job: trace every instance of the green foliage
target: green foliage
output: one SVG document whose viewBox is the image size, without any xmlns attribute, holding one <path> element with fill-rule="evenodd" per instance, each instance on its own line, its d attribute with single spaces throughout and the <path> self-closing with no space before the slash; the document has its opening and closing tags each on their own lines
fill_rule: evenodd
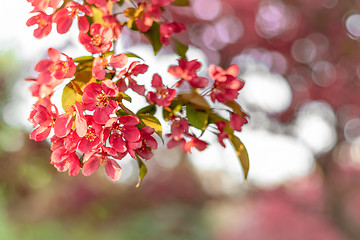
<svg viewBox="0 0 360 240">
<path fill-rule="evenodd" d="M 129 52 L 127 53 L 123 53 L 128 57 L 137 58 L 143 61 L 144 61 L 144 59 L 137 55 L 133 53 Z"/>
<path fill-rule="evenodd" d="M 136 116 L 138 116 L 141 121 L 141 122 L 150 127 L 154 129 L 158 136 L 159 135 L 162 139 L 162 127 L 160 122 L 155 116 L 148 114 L 139 114 Z"/>
<path fill-rule="evenodd" d="M 189 0 L 175 0 L 175 1 L 171 3 L 171 5 L 178 6 L 189 6 L 190 4 Z"/>
<path fill-rule="evenodd" d="M 247 179 L 250 164 L 249 162 L 249 158 L 248 153 L 244 145 L 239 138 L 232 133 L 233 134 L 229 134 L 229 138 L 235 150 L 237 156 L 240 161 L 244 174 L 244 178 Z"/>
<path fill-rule="evenodd" d="M 73 59 L 73 61 L 78 63 L 81 64 L 89 62 L 92 62 L 94 58 L 93 56 L 83 56 Z"/>
<path fill-rule="evenodd" d="M 198 110 L 194 108 L 189 104 L 187 104 L 186 107 L 186 113 L 187 119 L 192 126 L 199 129 L 203 131 L 205 130 L 208 124 L 208 119 L 209 115 L 206 111 L 200 110 Z"/>
<path fill-rule="evenodd" d="M 183 103 L 183 102 L 178 99 L 174 99 L 168 108 L 169 109 L 164 108 L 163 111 L 163 117 L 165 121 L 169 121 L 171 117 L 177 113 L 182 109 Z M 169 111 L 168 110 L 168 109 L 172 110 L 171 112 Z"/>
<path fill-rule="evenodd" d="M 186 59 L 186 53 L 188 49 L 188 46 L 183 44 L 183 43 L 176 39 L 174 39 L 174 47 L 175 51 L 182 59 Z"/>
<path fill-rule="evenodd" d="M 208 103 L 202 95 L 201 97 L 198 93 L 194 92 L 193 93 L 189 93 L 181 94 L 178 95 L 178 98 L 186 103 L 190 103 L 195 107 L 199 109 L 208 110 L 210 110 L 210 107 Z"/>
<path fill-rule="evenodd" d="M 143 179 L 147 173 L 147 168 L 146 166 L 138 155 L 136 155 L 137 163 L 138 161 L 139 171 L 139 179 L 137 184 L 136 187 L 139 187 Z"/>
<path fill-rule="evenodd" d="M 70 81 L 64 88 L 62 96 L 62 106 L 65 111 L 70 106 L 74 105 L 75 101 L 80 102 L 82 101 L 82 93 L 85 87 L 92 82 L 96 82 L 94 78 L 92 78 L 92 75 L 91 71 L 82 71 L 75 74 L 75 79 Z"/>
<path fill-rule="evenodd" d="M 146 32 L 143 34 L 147 37 L 151 44 L 153 48 L 154 53 L 155 55 L 159 52 L 162 47 L 162 45 L 160 41 L 160 24 L 156 22 L 154 22 L 150 29 Z"/>
<path fill-rule="evenodd" d="M 154 115 L 156 112 L 156 108 L 155 104 L 151 104 L 151 105 L 146 106 L 140 109 L 137 113 L 137 115 L 140 114 L 149 114 Z"/>
<path fill-rule="evenodd" d="M 130 96 L 123 92 L 120 92 L 120 96 L 122 100 L 123 99 L 129 102 L 132 102 L 132 98 Z"/>
</svg>

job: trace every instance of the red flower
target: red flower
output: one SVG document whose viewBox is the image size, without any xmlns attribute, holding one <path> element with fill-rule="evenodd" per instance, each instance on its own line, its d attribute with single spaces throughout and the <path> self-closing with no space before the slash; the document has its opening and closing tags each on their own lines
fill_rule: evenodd
<svg viewBox="0 0 360 240">
<path fill-rule="evenodd" d="M 158 74 L 154 74 L 152 81 L 152 86 L 158 91 L 156 92 L 149 92 L 146 97 L 150 104 L 155 103 L 160 106 L 169 106 L 176 95 L 176 91 L 175 89 L 165 88 L 165 86 L 164 86 L 161 78 Z"/>
<path fill-rule="evenodd" d="M 141 147 L 141 141 L 139 141 L 141 136 L 139 129 L 135 126 L 139 123 L 138 117 L 127 115 L 126 116 L 110 118 L 106 123 L 104 129 L 103 139 L 104 143 L 109 137 L 110 146 L 117 152 L 120 153 L 124 153 L 128 152 L 134 157 L 135 157 L 132 150 L 134 150 Z"/>
<path fill-rule="evenodd" d="M 143 9 L 143 11 L 139 18 L 137 18 L 135 19 L 136 25 L 139 31 L 143 32 L 147 32 L 150 28 L 152 25 L 154 20 L 157 21 L 161 18 L 162 15 L 161 10 L 159 5 L 149 5 L 145 3 L 140 3 L 139 5 L 139 9 Z"/>
<path fill-rule="evenodd" d="M 119 80 L 117 86 L 118 84 L 119 91 L 123 92 L 130 88 L 134 91 L 140 95 L 144 95 L 145 91 L 145 87 L 142 85 L 138 85 L 136 81 L 137 80 L 134 80 L 132 76 L 137 76 L 137 75 L 145 73 L 149 67 L 145 64 L 139 64 L 138 65 L 139 61 L 135 61 L 130 64 L 130 65 L 128 69 L 123 69 L 118 75 Z M 127 78 L 129 83 L 128 82 L 128 87 L 125 82 L 125 78 Z"/>
<path fill-rule="evenodd" d="M 88 126 L 86 133 L 80 141 L 79 146 L 79 150 L 84 153 L 88 153 L 97 149 L 98 149 L 103 142 L 101 140 L 102 129 L 102 125 L 96 123 L 91 115 L 87 115 L 86 117 Z"/>
<path fill-rule="evenodd" d="M 97 83 L 91 83 L 85 87 L 84 92 L 82 96 L 82 100 L 84 108 L 91 111 L 95 110 L 93 117 L 96 123 L 101 124 L 105 124 L 108 119 L 110 114 L 114 114 L 117 110 L 118 104 L 116 101 L 109 99 L 111 97 L 115 97 L 119 94 L 115 84 L 110 81 L 112 80 L 104 80 L 101 85 Z"/>
<path fill-rule="evenodd" d="M 158 145 L 157 142 L 153 136 L 152 138 L 152 134 L 154 134 L 154 129 L 148 126 L 143 127 L 145 128 L 140 129 L 141 139 L 142 144 L 140 148 L 136 149 L 135 151 L 141 158 L 146 159 L 148 160 L 152 158 L 153 156 L 152 150 L 157 149 Z"/>
<path fill-rule="evenodd" d="M 241 117 L 234 113 L 231 113 L 230 121 L 229 124 L 232 129 L 237 131 L 241 131 L 241 129 L 243 125 L 248 123 L 247 119 L 245 117 Z"/>
<path fill-rule="evenodd" d="M 54 9 L 56 9 L 59 4 L 61 0 L 26 0 L 31 3 L 34 8 L 33 12 L 38 11 L 44 12 L 50 7 Z"/>
<path fill-rule="evenodd" d="M 73 124 L 73 118 L 75 115 L 75 130 L 78 136 L 80 137 L 84 137 L 86 133 L 87 125 L 85 117 L 83 114 L 83 108 L 81 104 L 75 101 L 75 105 L 68 108 L 67 110 L 68 112 L 64 114 L 59 115 L 56 119 L 54 126 L 54 132 L 57 137 L 64 137 L 69 134 L 72 128 Z"/>
<path fill-rule="evenodd" d="M 43 105 L 37 103 L 33 105 L 33 109 L 31 112 L 28 120 L 32 123 L 33 123 L 34 127 L 38 125 L 38 127 L 31 132 L 30 135 L 30 139 L 32 139 L 36 141 L 41 141 L 47 138 L 50 133 L 52 127 L 54 123 L 54 120 L 57 116 L 58 115 L 56 107 L 54 105 L 52 105 L 50 101 L 42 103 L 45 105 Z M 55 112 L 51 111 L 52 106 L 54 106 L 55 110 Z"/>
<path fill-rule="evenodd" d="M 35 71 L 40 73 L 38 77 L 37 82 L 43 84 L 47 84 L 51 81 L 53 77 L 59 80 L 66 78 L 72 78 L 76 70 L 76 67 L 73 61 L 73 59 L 64 54 L 60 54 L 57 50 L 53 48 L 48 48 L 48 54 L 51 59 L 45 59 L 38 62 L 35 67 Z M 66 59 L 66 61 L 61 61 L 61 56 L 64 56 Z M 60 81 L 58 84 L 62 83 Z"/>
<path fill-rule="evenodd" d="M 73 152 L 68 150 L 64 147 L 62 147 L 57 149 L 52 153 L 51 158 L 51 162 L 49 162 L 55 166 L 59 172 L 63 172 L 69 170 L 68 174 L 74 176 L 78 174 L 80 170 L 80 161 L 74 150 Z"/>
<path fill-rule="evenodd" d="M 109 65 L 114 68 L 122 68 L 127 64 L 128 58 L 125 54 L 119 54 L 117 55 L 111 55 L 110 62 L 104 57 L 102 57 L 102 58 L 98 56 L 94 58 L 92 70 L 92 76 L 97 79 L 101 80 L 105 79 L 106 73 L 105 68 Z"/>
<path fill-rule="evenodd" d="M 188 81 L 191 85 L 192 87 L 197 88 L 204 88 L 208 83 L 208 79 L 202 77 L 198 77 L 196 73 L 196 72 L 201 66 L 200 62 L 199 62 L 195 60 L 189 61 L 180 59 L 179 61 L 179 65 L 173 65 L 169 67 L 168 72 L 172 75 L 177 78 L 181 78 L 177 85 L 178 86 L 182 85 L 183 81 Z"/>
<path fill-rule="evenodd" d="M 40 39 L 46 36 L 51 32 L 52 28 L 52 16 L 41 12 L 41 13 L 30 18 L 26 23 L 27 26 L 31 26 L 37 24 L 38 26 L 38 28 L 34 30 L 34 31 L 33 35 L 37 38 Z"/>
<path fill-rule="evenodd" d="M 112 29 L 113 33 L 113 39 L 115 40 L 119 38 L 120 36 L 122 27 L 120 23 L 114 16 L 109 15 L 107 16 L 103 16 L 104 24 L 105 27 L 110 27 Z"/>
<path fill-rule="evenodd" d="M 209 73 L 210 77 L 214 80 L 214 84 L 210 94 L 212 100 L 214 103 L 216 98 L 219 102 L 223 102 L 232 101 L 236 99 L 238 95 L 238 91 L 243 88 L 244 82 L 236 78 L 239 70 L 237 66 L 235 65 L 230 66 L 227 70 L 223 70 L 221 67 L 217 67 L 212 64 L 209 68 Z"/>
<path fill-rule="evenodd" d="M 121 176 L 121 168 L 117 162 L 115 160 L 108 157 L 106 152 L 104 152 L 100 155 L 96 155 L 95 153 L 86 154 L 84 158 L 83 172 L 82 170 L 83 175 L 88 176 L 90 175 L 97 170 L 100 166 L 101 165 L 105 167 L 105 171 L 108 177 L 115 181 L 119 180 Z"/>
<path fill-rule="evenodd" d="M 92 12 L 90 7 L 86 5 L 82 5 L 73 1 L 71 1 L 67 3 L 65 7 L 61 9 L 54 14 L 53 22 L 57 24 L 57 29 L 58 33 L 63 34 L 67 32 L 71 26 L 73 21 L 74 16 L 78 16 L 79 12 L 83 12 L 85 14 L 89 16 L 93 16 Z M 80 30 L 85 31 L 88 25 L 89 25 L 85 17 L 80 20 L 79 18 L 79 28 Z"/>
<path fill-rule="evenodd" d="M 106 7 L 107 3 L 107 1 L 105 0 L 87 0 L 85 1 L 89 4 L 95 4 L 96 7 Z"/>
<path fill-rule="evenodd" d="M 202 151 L 207 147 L 208 143 L 199 139 L 194 136 L 193 136 L 191 140 L 185 143 L 185 145 L 183 147 L 184 152 L 188 152 L 191 153 L 191 148 L 195 147 L 196 148 L 200 151 Z"/>
<path fill-rule="evenodd" d="M 229 136 L 227 132 L 225 131 L 224 130 L 226 126 L 226 123 L 224 122 L 217 122 L 216 124 L 220 132 L 217 134 L 219 143 L 225 148 L 225 143 L 224 145 L 223 139 L 228 138 L 229 138 Z"/>
<path fill-rule="evenodd" d="M 102 57 L 98 56 L 94 58 L 93 62 L 92 73 L 92 77 L 93 77 L 98 80 L 102 80 L 106 78 L 105 77 L 106 73 L 104 68 L 107 66 L 108 62 L 105 58 L 100 58 Z"/>
<path fill-rule="evenodd" d="M 174 0 L 151 0 L 152 5 L 157 5 L 163 7 L 168 5 L 172 2 L 176 1 Z"/>
<path fill-rule="evenodd" d="M 186 30 L 186 29 L 185 25 L 179 23 L 173 22 L 171 23 L 162 23 L 160 27 L 160 42 L 164 45 L 168 45 L 169 43 L 169 39 L 172 35 L 176 33 L 180 33 L 182 31 Z"/>
<path fill-rule="evenodd" d="M 90 33 L 91 37 L 85 32 L 81 32 L 79 36 L 79 41 L 85 46 L 86 50 L 92 53 L 104 53 L 109 51 L 112 46 L 112 43 L 113 33 L 110 27 L 104 27 L 99 23 L 93 23 L 90 28 Z"/>
</svg>

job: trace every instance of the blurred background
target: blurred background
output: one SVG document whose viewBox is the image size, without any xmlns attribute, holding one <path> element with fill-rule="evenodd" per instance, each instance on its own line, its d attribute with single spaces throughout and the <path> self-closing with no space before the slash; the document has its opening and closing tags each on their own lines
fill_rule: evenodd
<svg viewBox="0 0 360 240">
<path fill-rule="evenodd" d="M 0 24 L 2 32 L 0 42 L 0 239 L 161 239 L 268 240 L 335 240 L 360 239 L 360 10 L 360 2 L 353 0 L 277 0 L 191 0 L 191 7 L 172 7 L 166 17 L 187 25 L 189 37 L 180 34 L 179 39 L 191 45 L 188 55 L 188 59 L 198 59 L 204 63 L 201 74 L 206 75 L 208 64 L 216 64 L 226 68 L 234 62 L 240 66 L 242 79 L 247 83 L 237 99 L 251 117 L 250 122 L 239 135 L 248 149 L 250 160 L 249 179 L 244 183 L 240 165 L 230 145 L 225 149 L 219 147 L 214 136 L 208 136 L 207 141 L 215 144 L 207 150 L 186 156 L 178 149 L 171 150 L 159 149 L 152 160 L 145 162 L 149 170 L 140 188 L 135 188 L 138 175 L 135 161 L 130 159 L 120 160 L 124 175 L 118 184 L 110 181 L 101 170 L 89 177 L 82 176 L 70 177 L 65 173 L 59 173 L 50 163 L 49 141 L 35 142 L 27 139 L 32 126 L 26 122 L 33 102 L 24 78 L 37 76 L 33 69 L 37 61 L 47 57 L 47 47 L 54 47 L 75 58 L 87 53 L 77 41 L 77 29 L 73 26 L 67 35 L 59 35 L 54 31 L 46 38 L 37 41 L 32 35 L 33 28 L 24 26 L 32 7 L 25 1 L 5 1 L 0 9 Z M 116 47 L 118 52 L 127 49 L 142 56 L 150 66 L 149 74 L 139 81 L 149 82 L 153 71 L 166 76 L 167 65 L 176 63 L 176 57 L 165 47 L 156 58 L 139 35 L 125 30 Z M 62 95 L 59 90 L 55 98 Z"/>
</svg>

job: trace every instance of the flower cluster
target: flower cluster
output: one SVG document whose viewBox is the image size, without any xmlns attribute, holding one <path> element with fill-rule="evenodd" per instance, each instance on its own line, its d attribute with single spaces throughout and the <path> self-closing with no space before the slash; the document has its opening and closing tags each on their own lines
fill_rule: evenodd
<svg viewBox="0 0 360 240">
<path fill-rule="evenodd" d="M 37 98 L 29 118 L 35 129 L 30 133 L 30 138 L 39 141 L 50 138 L 52 152 L 51 163 L 59 172 L 68 171 L 68 175 L 77 175 L 80 171 L 87 177 L 103 166 L 108 177 L 115 181 L 120 180 L 121 168 L 118 161 L 128 156 L 137 160 L 140 166 L 145 166 L 142 161 L 153 158 L 153 150 L 158 148 L 157 136 L 162 139 L 162 124 L 154 114 L 161 107 L 164 119 L 170 126 L 171 132 L 166 135 L 168 149 L 179 145 L 183 151 L 191 153 L 193 147 L 200 151 L 207 149 L 208 143 L 200 139 L 204 131 L 212 124 L 218 129 L 217 135 L 221 145 L 226 146 L 222 140 L 229 137 L 235 148 L 245 149 L 233 132 L 241 130 L 242 126 L 247 123 L 247 117 L 235 100 L 244 82 L 236 78 L 240 70 L 234 65 L 226 70 L 211 65 L 209 69 L 209 78 L 197 75 L 202 63 L 196 60 L 189 60 L 183 55 L 176 65 L 169 66 L 168 71 L 174 78 L 173 87 L 166 86 L 159 74 L 153 74 L 151 82 L 153 90 L 146 90 L 144 82 L 150 80 L 143 77 L 150 67 L 140 61 L 132 61 L 131 58 L 142 58 L 132 53 L 114 54 L 114 43 L 120 36 L 124 26 L 156 40 L 152 42 L 154 50 L 159 47 L 153 42 L 166 46 L 171 42 L 174 34 L 187 30 L 182 23 L 161 21 L 163 12 L 171 4 L 177 4 L 172 0 L 160 0 L 142 1 L 126 9 L 122 14 L 129 18 L 126 22 L 121 22 L 115 17 L 120 13 L 113 13 L 115 4 L 123 6 L 125 1 L 109 0 L 86 0 L 82 2 L 53 0 L 28 0 L 34 8 L 34 15 L 27 22 L 28 26 L 37 25 L 33 35 L 40 39 L 51 33 L 53 22 L 59 35 L 68 32 L 76 17 L 79 33 L 78 40 L 91 55 L 73 59 L 53 48 L 48 49 L 49 59 L 40 60 L 35 67 L 38 77 L 26 79 L 33 82 L 30 88 L 32 95 Z M 148 104 L 136 113 L 125 106 L 134 92 L 145 98 Z M 230 113 L 229 120 L 222 117 L 213 111 L 207 98 L 224 104 Z M 51 101 L 54 92 L 64 81 L 66 85 L 63 90 L 62 100 L 63 110 L 59 110 Z M 140 171 L 140 181 L 144 177 Z M 248 170 L 244 168 L 245 176 Z"/>
</svg>

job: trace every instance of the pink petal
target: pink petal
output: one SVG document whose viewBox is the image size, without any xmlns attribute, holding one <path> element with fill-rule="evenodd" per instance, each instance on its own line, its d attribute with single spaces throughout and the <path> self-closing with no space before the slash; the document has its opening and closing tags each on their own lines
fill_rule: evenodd
<svg viewBox="0 0 360 240">
<path fill-rule="evenodd" d="M 44 140 L 49 136 L 51 129 L 51 127 L 47 127 L 39 126 L 39 127 L 33 130 L 30 134 L 30 139 L 32 139 L 36 141 L 40 141 Z"/>
<path fill-rule="evenodd" d="M 120 180 L 121 174 L 121 168 L 118 163 L 114 160 L 112 159 L 108 159 L 108 160 L 105 165 L 104 165 L 107 176 L 113 180 L 116 181 Z"/>
<path fill-rule="evenodd" d="M 112 55 L 110 61 L 110 66 L 114 68 L 123 68 L 128 62 L 128 57 L 124 54 L 120 54 L 118 55 Z"/>
<path fill-rule="evenodd" d="M 54 132 L 56 136 L 61 137 L 65 137 L 70 131 L 72 127 L 72 118 L 70 115 L 66 114 L 59 115 L 55 122 L 54 127 Z"/>
<path fill-rule="evenodd" d="M 86 176 L 89 176 L 94 172 L 100 167 L 100 160 L 98 156 L 92 155 L 88 160 L 84 162 L 82 174 Z"/>
</svg>

